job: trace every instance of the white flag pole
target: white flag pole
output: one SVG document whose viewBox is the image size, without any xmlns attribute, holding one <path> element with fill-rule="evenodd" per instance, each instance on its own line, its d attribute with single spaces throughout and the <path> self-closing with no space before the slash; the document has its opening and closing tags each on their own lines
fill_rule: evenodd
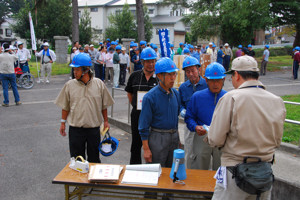
<svg viewBox="0 0 300 200">
<path fill-rule="evenodd" d="M 29 12 L 29 18 L 30 26 L 31 38 L 32 46 L 32 50 L 36 51 L 37 50 L 36 41 L 35 35 L 33 22 L 32 21 L 31 12 Z M 40 82 L 39 71 L 37 59 L 37 57 L 35 54 L 37 68 L 38 82 Z"/>
</svg>

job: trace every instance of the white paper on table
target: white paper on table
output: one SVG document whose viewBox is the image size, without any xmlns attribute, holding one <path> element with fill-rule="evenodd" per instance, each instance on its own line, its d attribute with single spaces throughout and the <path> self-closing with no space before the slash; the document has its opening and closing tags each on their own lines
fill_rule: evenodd
<svg viewBox="0 0 300 200">
<path fill-rule="evenodd" d="M 141 110 L 142 108 L 142 101 L 144 97 L 144 95 L 148 92 L 142 91 L 138 91 L 137 94 L 137 110 Z"/>
</svg>

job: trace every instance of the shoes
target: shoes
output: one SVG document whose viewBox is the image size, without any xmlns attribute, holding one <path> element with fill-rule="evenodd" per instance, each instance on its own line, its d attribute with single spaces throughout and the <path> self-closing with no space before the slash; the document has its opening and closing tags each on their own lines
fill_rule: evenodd
<svg viewBox="0 0 300 200">
<path fill-rule="evenodd" d="M 45 80 L 41 79 L 36 82 L 38 83 L 44 83 L 44 81 Z"/>
<path fill-rule="evenodd" d="M 9 107 L 9 104 L 2 103 L 2 106 L 5 107 Z"/>
<path fill-rule="evenodd" d="M 46 80 L 46 83 L 50 83 L 50 81 L 48 80 Z"/>
<path fill-rule="evenodd" d="M 16 103 L 17 106 L 23 104 L 19 101 L 17 102 Z"/>
</svg>

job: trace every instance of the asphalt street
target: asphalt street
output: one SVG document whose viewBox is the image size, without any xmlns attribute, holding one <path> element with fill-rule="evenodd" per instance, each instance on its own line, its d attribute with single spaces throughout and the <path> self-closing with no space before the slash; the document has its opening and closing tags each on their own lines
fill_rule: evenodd
<svg viewBox="0 0 300 200">
<path fill-rule="evenodd" d="M 0 199 L 7 200 L 31 199 L 32 200 L 51 200 L 64 199 L 64 187 L 61 185 L 55 185 L 50 182 L 69 161 L 69 154 L 68 137 L 61 137 L 58 131 L 60 126 L 61 110 L 53 102 L 66 81 L 68 81 L 68 75 L 62 75 L 53 77 L 50 84 L 37 84 L 30 90 L 19 89 L 21 100 L 24 103 L 20 106 L 15 106 L 13 96 L 11 91 L 9 92 L 10 98 L 10 107 L 0 107 Z M 296 81 L 292 80 L 290 71 L 283 71 L 269 73 L 265 76 L 261 77 L 261 81 L 266 85 L 268 90 L 278 95 L 300 94 L 300 81 Z M 112 157 L 100 157 L 103 163 L 129 164 L 130 135 L 116 127 L 112 127 L 110 133 L 121 141 L 118 151 Z M 114 95 L 115 100 L 114 111 L 114 118 L 122 120 L 127 120 L 128 101 L 125 91 L 117 90 Z M 283 154 L 282 157 L 286 157 L 286 160 L 279 160 L 278 163 L 282 165 L 282 168 L 288 168 L 287 162 L 291 162 L 287 158 L 290 156 L 293 161 L 288 165 L 294 165 L 295 168 L 299 169 L 299 158 L 292 155 L 288 155 Z M 228 75 L 223 89 L 228 90 L 233 89 L 229 81 L 230 77 Z M 285 171 L 300 181 L 298 177 L 293 175 L 293 169 Z M 0 102 L 4 101 L 1 93 Z M 111 86 L 108 86 L 111 90 Z"/>
</svg>

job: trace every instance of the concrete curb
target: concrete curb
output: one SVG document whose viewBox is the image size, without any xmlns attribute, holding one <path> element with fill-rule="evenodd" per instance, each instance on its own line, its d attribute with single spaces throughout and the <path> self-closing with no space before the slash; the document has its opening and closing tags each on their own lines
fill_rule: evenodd
<svg viewBox="0 0 300 200">
<path fill-rule="evenodd" d="M 280 151 L 284 151 L 290 153 L 300 155 L 300 147 L 297 146 L 292 144 L 282 142 L 279 148 Z"/>
</svg>

